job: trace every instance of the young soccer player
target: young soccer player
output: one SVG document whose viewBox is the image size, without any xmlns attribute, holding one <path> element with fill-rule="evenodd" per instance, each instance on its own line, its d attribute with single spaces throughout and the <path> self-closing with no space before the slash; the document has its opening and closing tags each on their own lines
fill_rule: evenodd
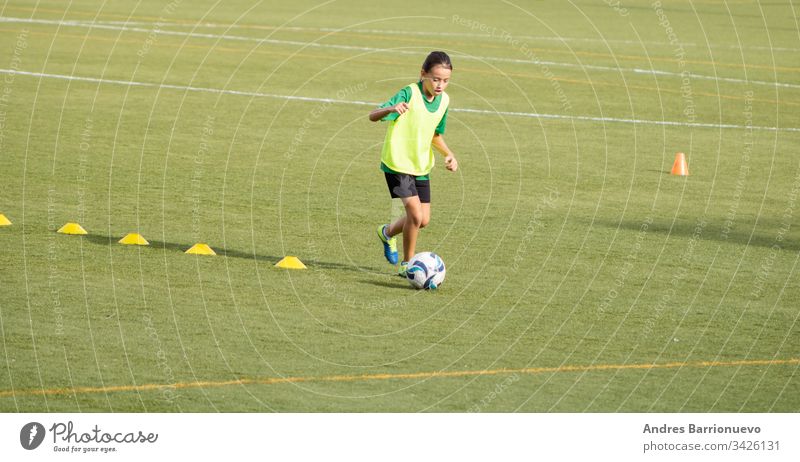
<svg viewBox="0 0 800 462">
<path fill-rule="evenodd" d="M 405 278 L 408 262 L 414 255 L 419 230 L 429 224 L 431 211 L 430 206 L 431 199 L 430 173 L 434 165 L 433 147 L 445 156 L 445 167 L 454 173 L 458 167 L 458 162 L 442 136 L 445 130 L 449 99 L 445 91 L 452 73 L 451 59 L 444 51 L 434 51 L 428 55 L 422 66 L 419 81 L 403 88 L 387 102 L 369 113 L 370 121 L 384 120 L 389 122 L 381 156 L 381 166 L 392 198 L 401 198 L 405 209 L 405 215 L 393 223 L 378 226 L 377 232 L 384 248 L 384 255 L 391 264 L 397 264 L 398 256 L 395 236 L 402 233 L 404 255 L 398 274 Z"/>
</svg>

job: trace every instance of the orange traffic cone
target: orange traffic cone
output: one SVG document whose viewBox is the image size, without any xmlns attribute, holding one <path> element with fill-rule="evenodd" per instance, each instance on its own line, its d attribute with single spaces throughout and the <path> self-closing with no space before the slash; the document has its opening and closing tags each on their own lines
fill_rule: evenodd
<svg viewBox="0 0 800 462">
<path fill-rule="evenodd" d="M 671 172 L 672 175 L 683 176 L 688 176 L 689 174 L 688 168 L 685 156 L 683 152 L 677 152 L 674 163 Z"/>
</svg>

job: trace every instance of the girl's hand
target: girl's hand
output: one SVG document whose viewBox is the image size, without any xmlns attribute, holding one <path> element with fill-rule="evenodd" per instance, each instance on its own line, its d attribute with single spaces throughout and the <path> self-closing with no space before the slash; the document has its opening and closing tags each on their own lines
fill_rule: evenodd
<svg viewBox="0 0 800 462">
<path fill-rule="evenodd" d="M 451 171 L 453 172 L 457 171 L 458 167 L 458 162 L 454 156 L 453 155 L 449 155 L 445 157 L 445 163 L 446 169 Z"/>
<path fill-rule="evenodd" d="M 405 102 L 401 102 L 393 106 L 393 112 L 395 112 L 401 115 L 407 111 L 408 111 L 409 107 L 409 105 Z"/>
</svg>

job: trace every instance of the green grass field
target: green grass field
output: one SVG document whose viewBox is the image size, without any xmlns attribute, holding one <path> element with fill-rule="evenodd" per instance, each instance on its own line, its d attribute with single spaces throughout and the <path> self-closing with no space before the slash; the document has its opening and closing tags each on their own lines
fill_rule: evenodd
<svg viewBox="0 0 800 462">
<path fill-rule="evenodd" d="M 736 1 L 615 2 L 461 2 L 448 9 L 417 1 L 403 3 L 206 1 L 5 1 L 0 8 L 0 113 L 0 212 L 14 223 L 0 229 L 0 410 L 7 412 L 168 412 L 251 411 L 800 412 L 800 159 L 800 12 L 789 3 Z M 401 212 L 390 200 L 378 163 L 386 126 L 366 119 L 370 109 L 416 78 L 425 55 L 436 48 L 450 53 L 454 66 L 446 139 L 461 163 L 458 173 L 447 172 L 440 161 L 433 173 L 433 217 L 417 248 L 439 252 L 447 264 L 447 281 L 438 292 L 414 292 L 385 261 L 373 229 Z M 273 267 L 285 255 L 297 255 L 309 269 L 294 272 Z M 690 177 L 669 175 L 677 151 L 687 153 Z M 128 232 L 140 232 L 151 244 L 148 248 L 116 244 Z M 84 237 L 57 234 L 55 229 L 73 220 L 90 232 Z M 193 256 L 182 253 L 197 241 L 210 244 L 218 256 Z"/>
</svg>

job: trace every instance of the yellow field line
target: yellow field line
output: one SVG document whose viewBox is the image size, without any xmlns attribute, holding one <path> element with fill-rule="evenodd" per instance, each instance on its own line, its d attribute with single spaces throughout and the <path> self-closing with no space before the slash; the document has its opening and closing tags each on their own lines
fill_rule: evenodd
<svg viewBox="0 0 800 462">
<path fill-rule="evenodd" d="M 247 378 L 225 381 L 212 381 L 182 382 L 171 384 L 153 384 L 43 389 L 33 390 L 0 390 L 0 398 L 45 395 L 66 395 L 138 391 L 139 392 L 172 389 L 213 388 L 235 385 L 269 385 L 313 382 L 317 383 L 382 381 L 390 380 L 449 378 L 522 374 L 531 375 L 550 373 L 634 370 L 647 370 L 687 368 L 749 366 L 800 365 L 800 358 L 790 359 L 721 361 L 674 362 L 659 364 L 627 364 L 585 365 L 510 369 L 442 371 L 412 373 L 320 376 L 297 377 Z"/>
</svg>

